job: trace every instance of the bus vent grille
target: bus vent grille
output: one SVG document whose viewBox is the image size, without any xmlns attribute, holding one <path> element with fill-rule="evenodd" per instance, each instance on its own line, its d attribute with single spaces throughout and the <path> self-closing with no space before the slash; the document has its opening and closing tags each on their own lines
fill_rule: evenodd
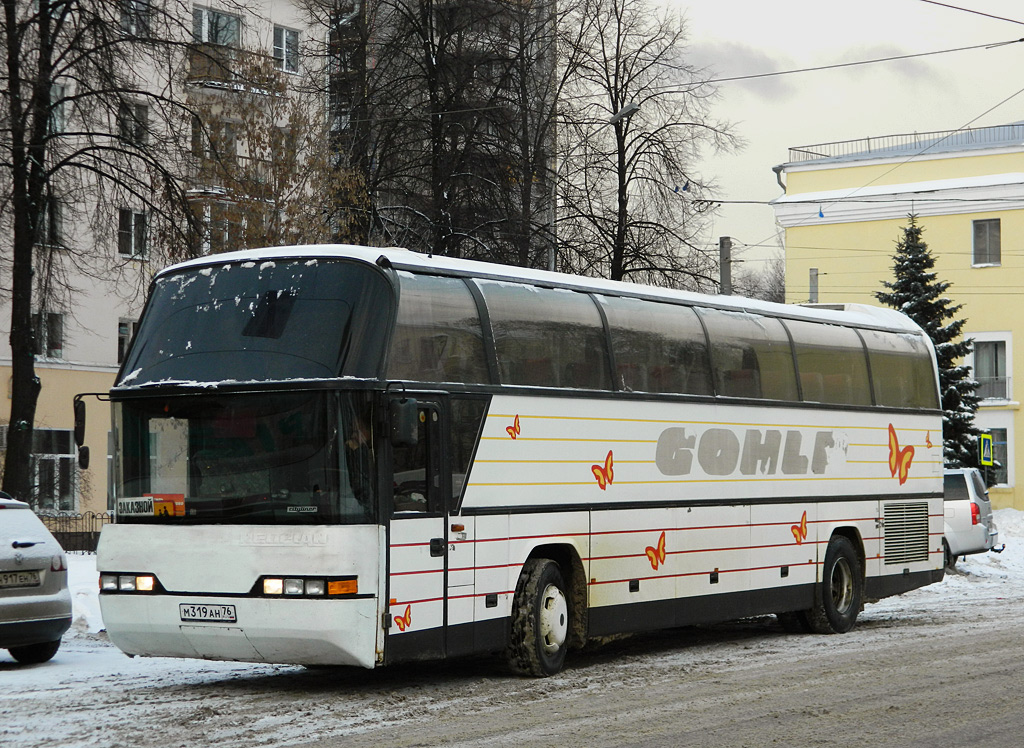
<svg viewBox="0 0 1024 748">
<path fill-rule="evenodd" d="M 889 504 L 884 506 L 884 527 L 885 531 L 884 548 L 885 565 L 923 561 L 927 561 L 929 557 L 929 520 L 928 505 L 925 501 L 909 503 Z"/>
</svg>

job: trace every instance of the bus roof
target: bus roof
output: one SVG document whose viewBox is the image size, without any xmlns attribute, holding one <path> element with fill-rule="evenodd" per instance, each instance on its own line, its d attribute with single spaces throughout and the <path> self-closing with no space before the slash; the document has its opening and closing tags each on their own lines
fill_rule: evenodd
<svg viewBox="0 0 1024 748">
<path fill-rule="evenodd" d="M 908 317 L 892 309 L 856 303 L 793 305 L 735 296 L 711 295 L 620 281 L 572 275 L 544 270 L 423 254 L 399 247 L 380 248 L 338 244 L 318 244 L 261 248 L 206 256 L 169 266 L 158 273 L 157 278 L 192 268 L 200 268 L 230 263 L 263 263 L 277 260 L 322 259 L 349 259 L 377 266 L 388 265 L 401 270 L 532 284 L 547 287 L 696 305 L 797 319 L 903 332 L 924 335 L 923 330 Z"/>
</svg>

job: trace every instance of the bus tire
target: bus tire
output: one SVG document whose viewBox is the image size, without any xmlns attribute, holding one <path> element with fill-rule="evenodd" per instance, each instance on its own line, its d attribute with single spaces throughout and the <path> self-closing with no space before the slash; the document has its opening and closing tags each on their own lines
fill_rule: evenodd
<svg viewBox="0 0 1024 748">
<path fill-rule="evenodd" d="M 823 634 L 846 633 L 852 629 L 862 606 L 863 594 L 863 577 L 860 560 L 852 541 L 841 535 L 834 535 L 827 546 L 822 577 L 814 607 L 805 613 L 808 626 L 813 633 Z"/>
<path fill-rule="evenodd" d="M 557 563 L 546 558 L 531 558 L 525 563 L 516 588 L 512 611 L 510 637 L 506 652 L 506 659 L 511 669 L 518 673 L 544 677 L 555 674 L 562 669 L 568 645 L 569 630 L 569 603 L 562 574 Z"/>
</svg>

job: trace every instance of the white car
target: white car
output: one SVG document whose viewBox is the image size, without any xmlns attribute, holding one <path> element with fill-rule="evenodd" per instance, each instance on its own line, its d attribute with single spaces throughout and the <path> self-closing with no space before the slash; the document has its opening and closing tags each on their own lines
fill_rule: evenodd
<svg viewBox="0 0 1024 748">
<path fill-rule="evenodd" d="M 945 534 L 943 545 L 946 567 L 952 570 L 958 557 L 970 554 L 980 553 L 995 549 L 998 543 L 998 530 L 995 524 L 986 486 L 980 472 L 974 468 L 945 469 L 944 480 Z"/>
<path fill-rule="evenodd" d="M 7 649 L 14 659 L 25 664 L 46 662 L 57 653 L 63 633 L 71 626 L 72 604 L 68 588 L 67 559 L 58 542 L 26 503 L 12 499 L 0 491 L 0 649 Z"/>
</svg>

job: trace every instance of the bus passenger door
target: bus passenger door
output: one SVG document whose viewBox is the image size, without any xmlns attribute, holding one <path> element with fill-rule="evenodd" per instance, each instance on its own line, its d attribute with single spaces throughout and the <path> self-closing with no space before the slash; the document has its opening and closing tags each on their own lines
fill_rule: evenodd
<svg viewBox="0 0 1024 748">
<path fill-rule="evenodd" d="M 446 605 L 445 597 L 448 543 L 445 508 L 450 487 L 443 478 L 444 466 L 442 445 L 444 404 L 440 398 L 428 398 L 417 395 L 417 442 L 415 446 L 391 446 L 391 460 L 393 489 L 389 523 L 388 594 L 390 622 L 385 649 L 386 661 L 436 658 L 445 656 Z"/>
</svg>

